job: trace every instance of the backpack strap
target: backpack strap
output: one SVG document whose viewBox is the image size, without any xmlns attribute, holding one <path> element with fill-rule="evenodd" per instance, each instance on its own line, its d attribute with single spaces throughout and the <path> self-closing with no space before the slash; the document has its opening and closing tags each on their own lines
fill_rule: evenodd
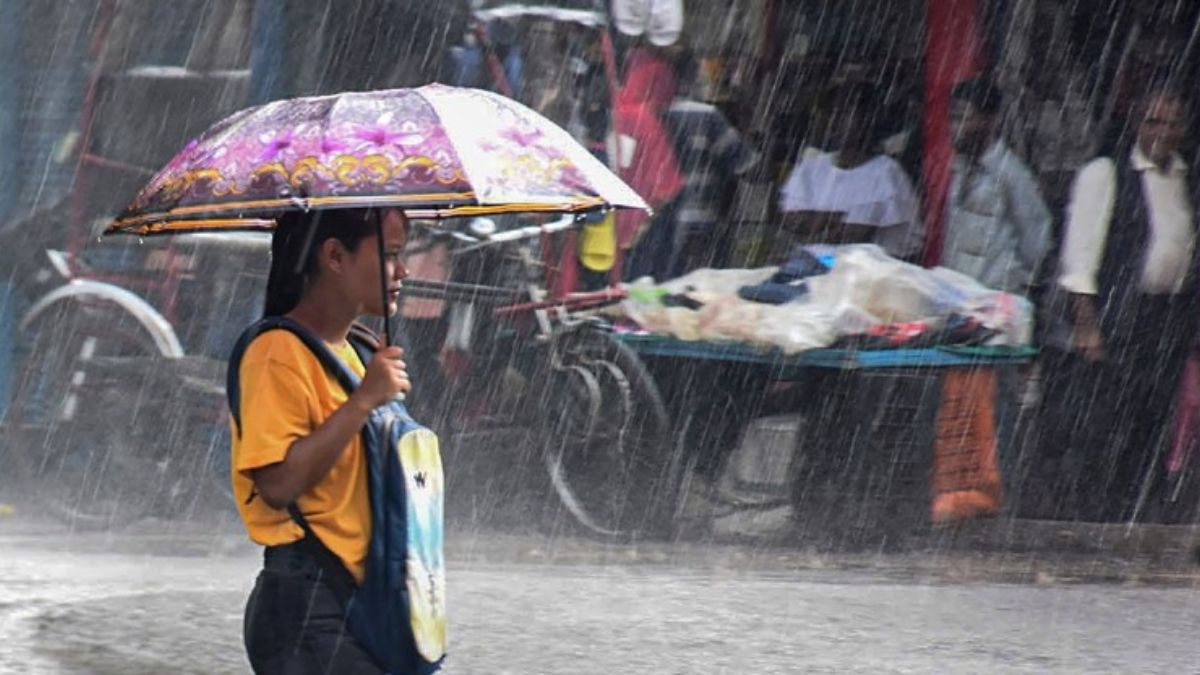
<svg viewBox="0 0 1200 675">
<path fill-rule="evenodd" d="M 381 348 L 381 342 L 378 335 L 368 327 L 358 322 L 353 322 L 348 336 L 348 340 L 364 366 L 369 363 L 374 354 Z"/>
<path fill-rule="evenodd" d="M 347 393 L 354 391 L 359 386 L 359 377 L 339 358 L 332 352 L 324 342 L 305 327 L 292 319 L 282 316 L 265 318 L 253 324 L 244 331 L 235 344 L 228 361 L 226 383 L 227 403 L 239 436 L 241 432 L 240 401 L 240 364 L 245 352 L 254 339 L 266 332 L 279 329 L 286 330 L 295 335 L 313 354 L 328 372 L 333 375 Z M 356 329 L 352 325 L 351 344 L 355 344 Z M 368 363 L 369 356 L 362 363 Z M 369 330 L 362 328 L 369 335 Z M 362 360 L 362 352 L 358 353 Z"/>
<path fill-rule="evenodd" d="M 287 511 L 292 520 L 301 527 L 305 536 L 296 543 L 299 547 L 312 557 L 328 580 L 329 586 L 343 606 L 347 608 L 359 586 L 341 559 L 329 549 L 313 530 L 295 502 L 287 505 Z"/>
<path fill-rule="evenodd" d="M 364 324 L 356 321 L 351 324 L 350 331 L 348 336 L 351 341 L 357 340 L 370 348 L 372 352 L 377 351 L 381 346 L 381 341 L 377 333 Z"/>
</svg>

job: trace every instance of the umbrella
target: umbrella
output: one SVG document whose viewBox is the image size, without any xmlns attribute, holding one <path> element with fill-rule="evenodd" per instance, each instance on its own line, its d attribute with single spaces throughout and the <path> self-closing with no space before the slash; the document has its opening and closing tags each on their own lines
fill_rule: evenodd
<svg viewBox="0 0 1200 675">
<path fill-rule="evenodd" d="M 273 228 L 273 218 L 285 210 L 399 207 L 414 219 L 524 212 L 578 213 L 605 208 L 647 208 L 642 199 L 560 127 L 515 101 L 490 92 L 432 84 L 418 88 L 360 92 L 277 101 L 238 112 L 217 123 L 177 154 L 146 186 L 104 232 L 145 235 L 205 230 Z"/>
<path fill-rule="evenodd" d="M 429 85 L 420 88 L 361 92 L 278 101 L 235 113 L 190 143 L 159 172 L 105 231 L 144 234 L 211 229 L 271 227 L 265 220 L 283 210 L 399 206 L 412 217 L 444 217 L 519 212 L 580 212 L 608 207 L 647 208 L 641 198 L 555 124 L 513 100 L 481 90 Z"/>
</svg>

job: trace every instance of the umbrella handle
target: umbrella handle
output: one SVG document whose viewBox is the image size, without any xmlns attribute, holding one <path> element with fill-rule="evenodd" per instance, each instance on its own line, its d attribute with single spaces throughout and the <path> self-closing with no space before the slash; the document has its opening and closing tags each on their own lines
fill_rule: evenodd
<svg viewBox="0 0 1200 675">
<path fill-rule="evenodd" d="M 383 218 L 377 212 L 376 217 L 377 249 L 379 269 L 384 331 L 384 340 L 383 347 L 389 347 L 393 342 L 392 329 L 388 309 L 388 286 L 383 224 Z"/>
<path fill-rule="evenodd" d="M 376 218 L 377 250 L 379 264 L 384 333 L 383 347 L 387 347 L 393 344 L 392 326 L 388 312 L 388 286 L 383 224 L 383 217 L 377 211 Z M 395 399 L 402 402 L 407 399 L 404 393 L 396 394 Z"/>
</svg>

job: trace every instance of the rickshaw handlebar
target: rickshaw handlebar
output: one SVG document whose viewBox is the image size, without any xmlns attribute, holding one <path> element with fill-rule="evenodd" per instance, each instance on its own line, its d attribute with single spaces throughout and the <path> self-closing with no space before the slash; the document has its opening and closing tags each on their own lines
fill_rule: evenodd
<svg viewBox="0 0 1200 675">
<path fill-rule="evenodd" d="M 450 250 L 450 256 L 459 256 L 492 246 L 517 242 L 548 234 L 552 234 L 569 230 L 578 227 L 581 221 L 573 214 L 568 214 L 557 220 L 549 223 L 526 226 L 495 232 L 486 232 L 479 234 L 472 234 L 448 230 L 431 230 L 431 237 L 456 240 L 466 244 Z"/>
</svg>

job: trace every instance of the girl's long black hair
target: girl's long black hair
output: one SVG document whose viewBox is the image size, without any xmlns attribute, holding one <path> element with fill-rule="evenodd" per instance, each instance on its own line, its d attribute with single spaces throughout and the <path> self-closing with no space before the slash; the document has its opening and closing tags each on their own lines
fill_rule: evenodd
<svg viewBox="0 0 1200 675">
<path fill-rule="evenodd" d="M 277 219 L 277 226 L 272 239 L 270 268 L 263 317 L 283 316 L 296 307 L 309 285 L 318 273 L 317 252 L 324 241 L 335 238 L 350 251 L 355 251 L 364 239 L 376 233 L 379 211 L 372 210 L 344 210 L 289 212 Z"/>
</svg>

